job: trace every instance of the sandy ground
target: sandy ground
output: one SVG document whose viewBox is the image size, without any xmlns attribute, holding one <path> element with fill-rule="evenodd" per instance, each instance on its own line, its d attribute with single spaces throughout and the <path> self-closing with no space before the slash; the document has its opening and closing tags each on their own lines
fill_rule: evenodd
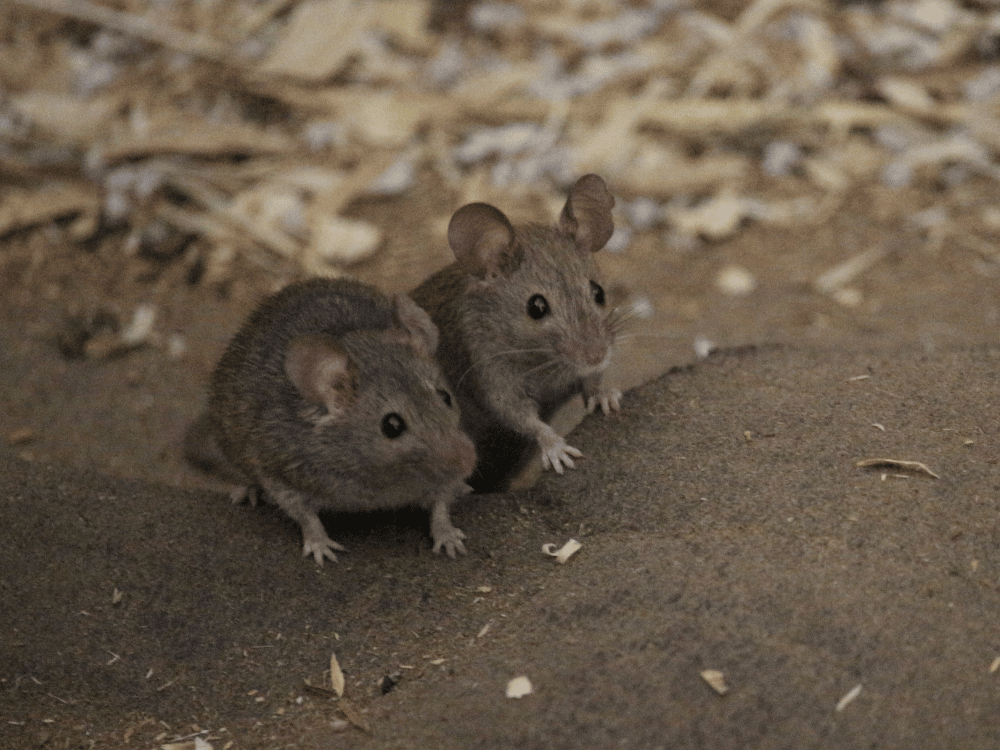
<svg viewBox="0 0 1000 750">
<path fill-rule="evenodd" d="M 148 747 L 202 730 L 213 746 L 254 747 L 716 747 L 989 747 L 1000 741 L 995 719 L 1000 697 L 992 661 L 1000 654 L 997 461 L 994 384 L 1000 371 L 1000 348 L 980 347 L 939 352 L 843 353 L 774 348 L 719 354 L 633 392 L 621 417 L 588 419 L 573 438 L 588 458 L 567 477 L 548 476 L 531 491 L 472 499 L 458 507 L 454 521 L 470 535 L 470 555 L 456 562 L 432 555 L 421 513 L 329 519 L 350 552 L 321 570 L 298 557 L 298 529 L 275 511 L 230 506 L 223 496 L 4 458 L 3 485 L 3 746 Z M 340 705 L 304 686 L 319 683 L 332 651 L 344 667 L 353 715 L 369 728 L 336 729 Z M 941 478 L 891 468 L 857 468 L 866 457 L 920 460 Z M 541 546 L 573 537 L 584 547 L 563 566 L 542 555 Z M 509 679 L 528 676 L 535 692 L 516 701 L 503 695 Z M 721 670 L 731 691 L 719 696 L 699 676 L 705 669 Z"/>
<path fill-rule="evenodd" d="M 201 407 L 206 375 L 237 324 L 275 279 L 249 267 L 225 288 L 193 283 L 168 263 L 120 256 L 111 245 L 80 251 L 39 232 L 6 238 L 2 264 L 3 320 L 0 330 L 1 525 L 0 747 L 153 747 L 197 733 L 215 747 L 605 747 L 987 747 L 997 744 L 1000 701 L 997 544 L 998 490 L 996 399 L 1000 352 L 995 264 L 954 242 L 929 243 L 902 218 L 937 198 L 933 185 L 894 192 L 874 185 L 821 225 L 777 231 L 750 228 L 729 241 L 682 253 L 649 236 L 602 260 L 617 301 L 647 299 L 655 313 L 623 337 L 616 378 L 627 384 L 667 373 L 627 396 L 621 415 L 588 419 L 571 439 L 587 456 L 577 470 L 513 494 L 472 498 L 456 509 L 455 522 L 469 534 L 469 556 L 454 561 L 431 555 L 425 517 L 419 512 L 325 519 L 349 553 L 321 570 L 299 556 L 299 529 L 273 509 L 230 506 L 221 490 L 183 465 L 179 443 L 185 427 Z M 355 269 L 356 275 L 390 289 L 408 288 L 447 258 L 425 219 L 455 210 L 454 195 L 423 189 L 398 200 L 357 205 L 351 211 L 383 225 L 391 238 L 380 260 Z M 158 304 L 157 331 L 182 337 L 183 350 L 163 344 L 98 359 L 78 357 L 79 327 L 101 315 L 127 319 L 138 300 Z M 870 247 L 886 253 L 855 281 L 861 303 L 848 307 L 815 291 L 814 279 Z M 758 288 L 743 297 L 720 292 L 717 275 L 732 263 L 752 271 Z M 321 684 L 333 652 L 346 673 L 346 704 L 305 686 Z M 941 477 L 854 465 L 871 457 L 921 461 Z M 572 538 L 583 541 L 583 550 L 562 567 L 540 553 L 542 544 Z M 535 692 L 518 700 L 504 697 L 506 683 L 521 674 L 530 678 Z M 705 668 L 722 671 L 731 691 L 720 697 L 699 676 Z M 725 348 L 704 361 L 693 354 L 699 336 Z"/>
</svg>

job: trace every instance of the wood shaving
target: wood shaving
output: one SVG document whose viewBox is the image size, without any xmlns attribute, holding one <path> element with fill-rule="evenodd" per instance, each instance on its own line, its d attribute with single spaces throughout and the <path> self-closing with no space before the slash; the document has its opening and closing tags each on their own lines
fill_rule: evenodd
<svg viewBox="0 0 1000 750">
<path fill-rule="evenodd" d="M 858 684 L 841 698 L 836 705 L 835 710 L 839 712 L 843 711 L 846 707 L 858 697 L 862 689 L 861 684 Z"/>
<path fill-rule="evenodd" d="M 509 681 L 506 688 L 506 698 L 518 699 L 530 694 L 533 692 L 533 687 L 528 677 L 524 676 L 519 676 Z"/>
<path fill-rule="evenodd" d="M 574 539 L 569 539 L 561 548 L 557 549 L 554 543 L 547 543 L 542 546 L 542 552 L 545 554 L 555 558 L 558 563 L 563 564 L 582 547 L 581 543 Z"/>
<path fill-rule="evenodd" d="M 712 669 L 708 669 L 700 672 L 702 679 L 720 695 L 726 695 L 729 691 L 729 687 L 725 680 L 724 674 L 720 671 Z"/>
<path fill-rule="evenodd" d="M 935 479 L 940 479 L 940 476 L 921 462 L 886 458 L 858 460 L 855 465 L 859 468 L 888 467 L 910 472 L 923 474 Z"/>
<path fill-rule="evenodd" d="M 332 689 L 337 698 L 342 698 L 345 690 L 345 679 L 335 653 L 331 652 L 330 661 L 330 680 Z"/>
</svg>

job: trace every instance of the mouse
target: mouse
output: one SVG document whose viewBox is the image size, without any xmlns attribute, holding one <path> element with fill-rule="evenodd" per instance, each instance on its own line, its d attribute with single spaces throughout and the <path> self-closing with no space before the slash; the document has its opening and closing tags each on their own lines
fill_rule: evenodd
<svg viewBox="0 0 1000 750">
<path fill-rule="evenodd" d="M 439 340 L 437 328 L 425 311 L 404 294 L 385 295 L 373 287 L 352 280 L 317 278 L 291 284 L 265 300 L 236 332 L 211 375 L 207 410 L 191 426 L 184 444 L 189 461 L 237 485 L 230 497 L 236 502 L 269 499 L 302 527 L 303 555 L 321 565 L 346 549 L 329 538 L 317 512 L 321 511 L 361 512 L 415 505 L 429 510 L 434 553 L 465 554 L 465 534 L 451 523 L 450 505 L 472 489 L 464 481 L 475 467 L 474 445 L 461 428 L 459 405 L 434 356 Z"/>
<path fill-rule="evenodd" d="M 456 260 L 421 283 L 410 295 L 427 312 L 440 330 L 438 360 L 458 400 L 463 427 L 475 444 L 478 460 L 469 484 L 478 492 L 503 491 L 535 452 L 539 453 L 543 467 L 561 474 L 583 455 L 548 424 L 556 410 L 576 395 L 581 395 L 588 413 L 598 408 L 607 415 L 620 408 L 622 392 L 603 383 L 602 375 L 609 363 L 621 319 L 610 309 L 594 254 L 604 247 L 613 234 L 613 198 L 601 176 L 588 173 L 574 184 L 555 225 L 527 223 L 516 226 L 496 207 L 479 201 L 459 208 L 450 219 L 446 237 Z"/>
</svg>

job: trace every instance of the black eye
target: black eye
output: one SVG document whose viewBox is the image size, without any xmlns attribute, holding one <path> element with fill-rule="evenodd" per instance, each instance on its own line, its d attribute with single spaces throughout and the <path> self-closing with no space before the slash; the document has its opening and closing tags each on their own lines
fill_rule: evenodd
<svg viewBox="0 0 1000 750">
<path fill-rule="evenodd" d="M 590 281 L 590 287 L 593 298 L 595 302 L 598 306 L 604 306 L 605 302 L 605 293 L 601 285 L 593 281 Z"/>
<path fill-rule="evenodd" d="M 449 409 L 452 405 L 452 398 L 450 393 L 442 389 L 438 389 L 437 393 L 442 400 Z"/>
<path fill-rule="evenodd" d="M 406 423 L 400 415 L 396 413 L 389 413 L 383 419 L 381 423 L 381 430 L 384 436 L 390 439 L 395 439 L 405 432 L 407 428 Z"/>
<path fill-rule="evenodd" d="M 540 320 L 550 313 L 550 308 L 549 304 L 544 296 L 536 294 L 529 299 L 527 305 L 527 312 L 530 317 L 535 320 Z"/>
</svg>

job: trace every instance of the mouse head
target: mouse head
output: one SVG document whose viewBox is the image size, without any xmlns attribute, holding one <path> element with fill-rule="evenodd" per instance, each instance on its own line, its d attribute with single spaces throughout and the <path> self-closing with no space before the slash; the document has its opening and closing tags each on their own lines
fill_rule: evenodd
<svg viewBox="0 0 1000 750">
<path fill-rule="evenodd" d="M 498 209 L 486 203 L 471 203 L 461 208 L 453 215 L 448 228 L 449 243 L 458 261 L 476 278 L 487 280 L 510 275 L 524 262 L 524 249 L 517 241 L 515 229 L 507 217 Z M 586 255 L 602 249 L 613 234 L 614 228 L 611 212 L 615 202 L 602 178 L 593 174 L 588 174 L 578 180 L 571 191 L 559 217 L 559 229 L 571 239 L 577 252 Z"/>
<path fill-rule="evenodd" d="M 476 461 L 473 445 L 461 430 L 458 407 L 438 366 L 422 352 L 428 347 L 427 334 L 437 329 L 425 327 L 420 321 L 412 332 L 404 328 L 350 332 L 339 340 L 324 334 L 307 334 L 292 340 L 285 355 L 285 371 L 290 381 L 310 407 L 300 415 L 314 426 L 306 443 L 314 465 L 326 467 L 320 474 L 346 473 L 370 488 L 392 491 L 404 489 L 416 492 L 470 474 Z"/>
<path fill-rule="evenodd" d="M 593 254 L 605 246 L 614 231 L 611 210 L 615 203 L 602 178 L 587 174 L 574 185 L 554 227 L 530 223 L 516 227 L 495 207 L 481 203 L 466 205 L 453 216 L 449 229 L 449 240 L 459 264 L 468 274 L 463 295 L 462 321 L 467 341 L 476 358 L 491 357 L 500 351 L 517 352 L 522 369 L 555 377 L 561 372 L 573 378 L 586 376 L 605 367 L 614 334 Z M 503 359 L 513 363 L 513 355 Z"/>
<path fill-rule="evenodd" d="M 286 376 L 303 398 L 312 405 L 324 407 L 334 420 L 344 414 L 358 396 L 358 370 L 357 353 L 352 357 L 343 342 L 325 333 L 312 333 L 297 337 L 289 343 L 284 362 Z M 438 331 L 429 316 L 406 295 L 396 294 L 391 297 L 395 326 L 384 330 L 369 332 L 376 346 L 403 346 L 410 350 L 409 354 L 432 361 L 438 342 Z"/>
</svg>

